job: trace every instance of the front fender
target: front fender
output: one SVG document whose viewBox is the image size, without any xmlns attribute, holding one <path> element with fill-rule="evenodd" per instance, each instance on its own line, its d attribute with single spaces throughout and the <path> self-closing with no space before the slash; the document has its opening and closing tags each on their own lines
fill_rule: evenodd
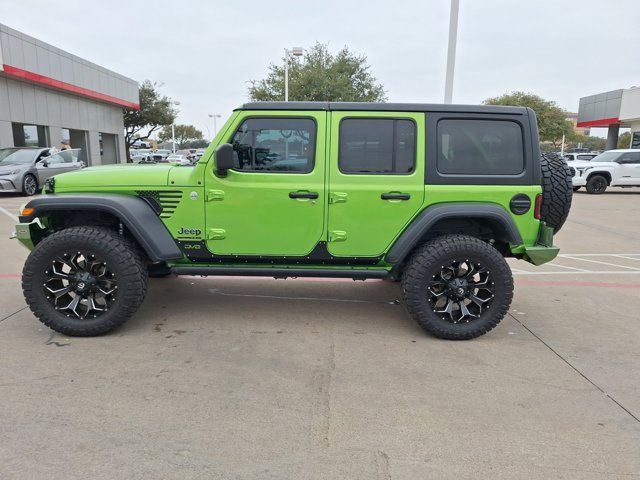
<svg viewBox="0 0 640 480">
<path fill-rule="evenodd" d="M 19 219 L 22 224 L 29 223 L 39 217 L 43 217 L 49 212 L 74 211 L 97 211 L 109 213 L 117 217 L 137 241 L 153 262 L 181 259 L 183 255 L 170 233 L 151 206 L 141 198 L 129 195 L 111 194 L 62 194 L 58 195 L 50 194 L 40 196 L 30 201 L 25 207 L 35 209 L 28 215 L 21 215 Z"/>
</svg>

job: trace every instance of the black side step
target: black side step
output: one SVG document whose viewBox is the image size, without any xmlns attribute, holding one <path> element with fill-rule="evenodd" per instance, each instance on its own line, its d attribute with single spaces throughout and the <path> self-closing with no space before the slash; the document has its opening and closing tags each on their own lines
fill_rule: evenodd
<svg viewBox="0 0 640 480">
<path fill-rule="evenodd" d="M 311 269 L 289 268 L 270 268 L 248 267 L 188 266 L 176 266 L 171 268 L 171 272 L 177 275 L 208 276 L 256 276 L 280 278 L 295 277 L 349 278 L 356 279 L 379 278 L 379 279 L 386 278 L 390 272 L 379 270 L 333 269 Z"/>
</svg>

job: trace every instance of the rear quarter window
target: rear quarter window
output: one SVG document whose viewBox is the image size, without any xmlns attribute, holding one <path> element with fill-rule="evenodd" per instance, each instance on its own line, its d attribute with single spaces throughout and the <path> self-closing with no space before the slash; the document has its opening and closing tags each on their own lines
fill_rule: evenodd
<svg viewBox="0 0 640 480">
<path fill-rule="evenodd" d="M 471 119 L 441 119 L 437 124 L 437 144 L 436 167 L 439 173 L 447 175 L 518 175 L 524 171 L 524 152 L 523 133 L 521 125 L 517 122 L 505 120 Z"/>
</svg>

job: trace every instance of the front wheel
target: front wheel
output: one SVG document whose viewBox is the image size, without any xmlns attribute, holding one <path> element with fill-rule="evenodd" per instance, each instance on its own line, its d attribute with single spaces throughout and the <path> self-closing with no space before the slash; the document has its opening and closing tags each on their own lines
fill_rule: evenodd
<svg viewBox="0 0 640 480">
<path fill-rule="evenodd" d="M 131 317 L 143 301 L 147 290 L 147 272 L 134 246 L 116 232 L 103 227 L 72 227 L 51 234 L 38 243 L 29 256 L 23 270 L 22 285 L 26 302 L 36 317 L 45 325 L 62 334 L 72 336 L 92 336 L 104 334 L 118 327 Z"/>
<path fill-rule="evenodd" d="M 22 188 L 22 194 L 26 196 L 34 196 L 37 192 L 38 186 L 36 178 L 30 174 L 26 174 L 23 179 Z"/>
<path fill-rule="evenodd" d="M 500 253 L 488 243 L 477 238 L 465 235 L 446 235 L 435 239 L 423 245 L 415 252 L 403 274 L 402 287 L 404 300 L 409 312 L 421 327 L 436 337 L 455 340 L 471 339 L 482 335 L 494 328 L 502 319 L 508 311 L 513 295 L 513 280 L 510 268 Z"/>
<path fill-rule="evenodd" d="M 607 179 L 601 175 L 593 175 L 589 177 L 586 185 L 586 189 L 588 193 L 593 194 L 601 194 L 605 192 L 608 185 Z"/>
</svg>

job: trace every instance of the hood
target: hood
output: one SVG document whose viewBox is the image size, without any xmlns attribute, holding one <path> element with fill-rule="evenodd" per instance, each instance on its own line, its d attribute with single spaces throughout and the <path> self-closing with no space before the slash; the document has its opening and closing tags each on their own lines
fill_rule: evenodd
<svg viewBox="0 0 640 480">
<path fill-rule="evenodd" d="M 568 162 L 568 165 L 575 168 L 587 168 L 587 167 L 591 168 L 598 167 L 598 168 L 607 167 L 611 168 L 618 165 L 614 162 L 606 162 L 584 161 L 579 160 L 577 161 L 572 161 Z"/>
<path fill-rule="evenodd" d="M 90 167 L 62 174 L 55 176 L 56 191 L 60 188 L 67 189 L 72 189 L 76 187 L 97 187 L 152 186 L 167 186 L 169 172 L 176 166 L 169 164 L 118 164 L 113 165 Z"/>
</svg>

